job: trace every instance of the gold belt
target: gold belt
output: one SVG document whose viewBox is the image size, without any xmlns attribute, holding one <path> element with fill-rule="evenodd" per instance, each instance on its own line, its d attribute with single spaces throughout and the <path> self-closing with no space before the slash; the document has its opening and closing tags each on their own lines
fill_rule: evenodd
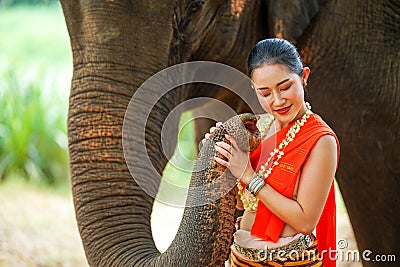
<svg viewBox="0 0 400 267">
<path fill-rule="evenodd" d="M 249 260 L 254 261 L 273 261 L 277 259 L 281 260 L 285 260 L 285 257 L 291 255 L 295 250 L 296 255 L 303 252 L 311 245 L 314 240 L 314 236 L 311 234 L 307 235 L 303 235 L 297 239 L 291 242 L 286 245 L 280 247 L 268 249 L 267 247 L 264 249 L 259 249 L 242 247 L 235 242 L 233 244 L 237 251 L 243 256 Z"/>
</svg>

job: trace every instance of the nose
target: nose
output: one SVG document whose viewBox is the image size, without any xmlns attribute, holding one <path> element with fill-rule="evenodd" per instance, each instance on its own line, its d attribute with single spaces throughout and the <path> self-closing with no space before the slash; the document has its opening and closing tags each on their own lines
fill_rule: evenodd
<svg viewBox="0 0 400 267">
<path fill-rule="evenodd" d="M 284 104 L 285 103 L 285 99 L 283 98 L 282 97 L 280 93 L 281 92 L 277 92 L 273 94 L 273 102 L 275 103 L 272 103 L 276 106 L 280 106 Z"/>
</svg>

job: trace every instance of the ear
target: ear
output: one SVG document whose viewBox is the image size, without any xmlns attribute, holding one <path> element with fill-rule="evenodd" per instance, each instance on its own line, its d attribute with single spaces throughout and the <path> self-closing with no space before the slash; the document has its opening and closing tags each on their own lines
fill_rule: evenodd
<svg viewBox="0 0 400 267">
<path fill-rule="evenodd" d="M 284 38 L 292 42 L 295 42 L 297 38 L 301 36 L 312 19 L 317 13 L 319 9 L 324 3 L 327 0 L 295 0 L 297 1 L 289 0 L 266 0 L 268 11 L 269 29 L 269 33 L 275 37 Z"/>
<path fill-rule="evenodd" d="M 304 67 L 302 73 L 302 80 L 306 82 L 307 82 L 310 72 L 310 68 L 308 67 Z"/>
</svg>

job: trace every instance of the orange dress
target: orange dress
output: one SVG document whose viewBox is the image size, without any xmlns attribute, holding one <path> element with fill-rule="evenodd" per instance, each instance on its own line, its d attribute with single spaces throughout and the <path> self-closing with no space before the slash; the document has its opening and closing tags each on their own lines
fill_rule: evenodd
<svg viewBox="0 0 400 267">
<path fill-rule="evenodd" d="M 316 114 L 312 114 L 307 121 L 301 128 L 292 142 L 285 148 L 283 157 L 281 158 L 278 166 L 274 167 L 272 172 L 266 181 L 270 186 L 283 195 L 292 199 L 299 174 L 303 165 L 312 149 L 321 136 L 326 135 L 330 135 L 334 136 L 337 142 L 339 159 L 339 145 L 337 137 L 331 128 Z M 329 257 L 329 255 L 337 256 L 334 253 L 336 249 L 336 207 L 335 200 L 334 183 L 332 183 L 329 194 L 321 216 L 316 227 L 316 234 L 318 242 L 318 250 L 320 254 L 325 256 L 323 259 L 324 266 L 328 267 L 335 266 L 334 257 Z M 286 223 L 276 216 L 259 200 L 255 221 L 251 230 L 251 234 L 267 241 L 277 241 Z M 270 153 L 285 137 L 293 122 L 286 127 L 262 142 L 259 147 L 250 154 L 251 163 L 254 169 L 258 172 L 259 168 L 264 164 L 270 155 Z M 272 158 L 270 165 L 274 160 Z"/>
</svg>

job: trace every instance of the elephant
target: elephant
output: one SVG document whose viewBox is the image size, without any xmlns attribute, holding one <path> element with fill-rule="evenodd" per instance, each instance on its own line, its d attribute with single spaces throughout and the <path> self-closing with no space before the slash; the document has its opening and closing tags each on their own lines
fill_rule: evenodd
<svg viewBox="0 0 400 267">
<path fill-rule="evenodd" d="M 68 127 L 71 179 L 77 222 L 88 262 L 92 266 L 211 266 L 226 259 L 226 253 L 209 252 L 199 255 L 194 248 L 212 246 L 203 237 L 214 233 L 189 224 L 188 218 L 202 211 L 202 206 L 186 210 L 175 240 L 184 240 L 183 244 L 174 240 L 166 252 L 160 253 L 156 248 L 152 237 L 150 219 L 154 198 L 148 195 L 132 178 L 124 157 L 122 143 L 122 128 L 125 114 L 131 98 L 139 87 L 151 76 L 167 67 L 180 63 L 194 61 L 211 61 L 225 64 L 244 72 L 247 54 L 258 40 L 270 37 L 282 37 L 296 44 L 306 64 L 312 71 L 308 87 L 308 97 L 313 107 L 336 132 L 341 144 L 341 160 L 336 177 L 350 217 L 360 251 L 368 249 L 375 253 L 394 254 L 398 248 L 396 240 L 399 235 L 399 200 L 398 196 L 400 171 L 399 161 L 400 111 L 399 65 L 400 59 L 400 2 L 396 0 L 375 1 L 371 0 L 301 0 L 297 1 L 281 0 L 174 0 L 156 1 L 152 0 L 116 1 L 61 0 L 73 54 L 73 68 L 68 119 Z M 164 120 L 176 106 L 190 99 L 201 97 L 213 98 L 223 101 L 238 113 L 251 111 L 249 105 L 233 93 L 214 85 L 190 84 L 166 94 L 155 106 L 147 120 L 145 140 L 151 161 L 158 174 L 162 173 L 168 161 L 168 155 L 161 153 L 161 131 Z M 233 222 L 214 220 L 210 217 L 198 223 L 233 228 Z M 200 137 L 208 130 L 209 122 L 202 122 L 197 128 Z M 178 142 L 173 137 L 168 145 L 171 152 Z M 211 108 L 205 105 L 191 107 L 198 111 Z M 152 173 L 145 164 L 142 170 L 143 174 Z M 363 259 L 364 266 L 371 266 L 374 262 Z M 138 118 L 146 116 L 138 113 Z M 172 134 L 177 136 L 177 129 Z"/>
</svg>

